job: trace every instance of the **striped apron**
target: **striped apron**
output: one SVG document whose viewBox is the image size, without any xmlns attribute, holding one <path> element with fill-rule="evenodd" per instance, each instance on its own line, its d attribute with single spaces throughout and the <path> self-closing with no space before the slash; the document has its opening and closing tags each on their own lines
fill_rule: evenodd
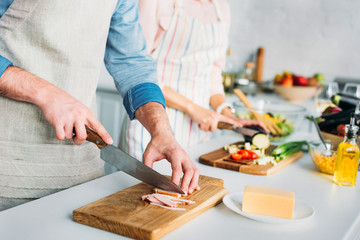
<svg viewBox="0 0 360 240">
<path fill-rule="evenodd" d="M 196 19 L 184 15 L 183 4 L 183 0 L 175 0 L 175 9 L 173 17 L 162 42 L 158 48 L 154 51 L 153 56 L 157 63 L 157 67 L 158 81 L 161 88 L 167 86 L 204 108 L 209 108 L 211 77 L 214 61 L 218 59 L 226 50 L 227 39 L 225 35 L 225 28 L 222 19 L 220 9 L 216 0 L 213 1 L 219 20 L 218 22 L 205 24 Z M 192 121 L 189 116 L 182 112 L 172 108 L 167 108 L 167 112 L 174 135 L 182 147 L 191 146 L 207 140 L 209 134 L 200 130 L 197 123 Z M 127 116 L 121 132 L 120 143 L 119 147 L 138 159 L 142 159 L 143 153 L 150 140 L 150 135 L 137 119 L 130 122 Z"/>
</svg>

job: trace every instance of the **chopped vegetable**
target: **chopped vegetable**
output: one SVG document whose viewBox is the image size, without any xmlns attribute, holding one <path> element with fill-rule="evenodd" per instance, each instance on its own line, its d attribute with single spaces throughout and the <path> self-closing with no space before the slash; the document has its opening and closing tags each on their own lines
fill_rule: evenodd
<svg viewBox="0 0 360 240">
<path fill-rule="evenodd" d="M 259 165 L 266 165 L 267 163 L 271 163 L 272 165 L 276 165 L 277 163 L 274 159 L 274 157 L 270 156 L 264 156 L 264 157 L 254 160 L 253 163 Z"/>
<path fill-rule="evenodd" d="M 242 149 L 237 152 L 232 154 L 231 157 L 232 159 L 237 160 L 243 159 L 247 159 L 251 160 L 259 158 L 259 156 L 254 152 L 250 150 L 244 149 Z"/>
<path fill-rule="evenodd" d="M 272 140 L 278 140 L 286 137 L 290 135 L 295 129 L 295 122 L 286 117 L 282 114 L 278 113 L 263 113 L 264 117 L 274 122 L 281 130 L 281 134 L 271 134 L 270 136 Z M 247 112 L 245 112 L 237 111 L 236 114 L 239 118 L 244 119 L 255 119 L 255 118 L 251 113 Z"/>
<path fill-rule="evenodd" d="M 232 159 L 237 160 L 239 160 L 243 157 L 237 152 L 236 152 L 231 155 Z"/>
<path fill-rule="evenodd" d="M 274 156 L 275 161 L 278 162 L 293 154 L 294 153 L 301 151 L 306 151 L 302 148 L 305 146 L 307 146 L 306 152 L 308 148 L 309 150 L 309 145 L 307 141 L 293 141 L 295 142 L 290 142 L 282 144 L 277 147 L 271 151 L 270 155 Z"/>
<path fill-rule="evenodd" d="M 231 154 L 232 154 L 240 150 L 242 146 L 243 145 L 225 145 L 224 148 L 224 150 Z"/>
<path fill-rule="evenodd" d="M 260 133 L 253 135 L 252 141 L 253 145 L 254 145 L 259 148 L 262 149 L 267 149 L 270 145 L 270 141 L 267 135 Z"/>
</svg>

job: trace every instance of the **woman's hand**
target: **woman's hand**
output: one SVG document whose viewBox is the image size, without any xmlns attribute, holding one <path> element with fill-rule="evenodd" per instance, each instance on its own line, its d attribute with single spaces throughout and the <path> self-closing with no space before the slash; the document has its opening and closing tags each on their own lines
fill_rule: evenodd
<svg viewBox="0 0 360 240">
<path fill-rule="evenodd" d="M 242 127 L 257 126 L 261 127 L 268 135 L 270 132 L 262 122 L 257 120 L 243 119 L 238 118 L 231 112 L 230 108 L 225 108 L 222 112 L 221 114 L 230 118 L 234 120 L 237 127 Z"/>
<path fill-rule="evenodd" d="M 203 131 L 208 131 L 215 132 L 217 128 L 218 122 L 225 122 L 230 124 L 237 125 L 238 123 L 234 120 L 226 116 L 219 114 L 214 111 L 200 107 L 200 106 L 193 103 L 188 108 L 187 113 L 190 117 L 191 119 L 197 123 L 198 123 L 199 128 Z"/>
</svg>

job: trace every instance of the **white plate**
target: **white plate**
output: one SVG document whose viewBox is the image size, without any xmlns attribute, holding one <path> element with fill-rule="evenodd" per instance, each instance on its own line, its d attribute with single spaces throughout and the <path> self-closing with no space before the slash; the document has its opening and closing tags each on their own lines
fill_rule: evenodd
<svg viewBox="0 0 360 240">
<path fill-rule="evenodd" d="M 295 203 L 293 217 L 292 219 L 287 219 L 276 217 L 262 215 L 254 214 L 250 214 L 242 212 L 242 204 L 243 192 L 237 192 L 235 193 L 231 193 L 227 195 L 223 198 L 223 202 L 227 207 L 235 212 L 244 216 L 260 222 L 271 223 L 288 223 L 300 221 L 312 217 L 315 213 L 314 209 L 311 206 L 304 202 L 300 200 L 295 200 Z"/>
</svg>

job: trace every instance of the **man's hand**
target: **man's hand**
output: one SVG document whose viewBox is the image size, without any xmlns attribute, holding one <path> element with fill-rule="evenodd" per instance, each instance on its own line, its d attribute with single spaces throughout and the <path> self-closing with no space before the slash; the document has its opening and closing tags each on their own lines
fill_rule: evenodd
<svg viewBox="0 0 360 240">
<path fill-rule="evenodd" d="M 168 136 L 167 137 L 165 133 L 162 137 L 161 135 L 152 137 L 152 138 L 145 151 L 143 157 L 143 161 L 147 166 L 152 167 L 154 162 L 159 161 L 163 159 L 167 159 L 171 163 L 172 173 L 172 181 L 178 185 L 179 185 L 182 173 L 184 173 L 181 184 L 181 187 L 184 192 L 191 194 L 195 189 L 199 190 L 198 181 L 199 175 L 199 171 L 193 162 L 186 153 L 179 145 L 176 141 L 173 136 Z"/>
<path fill-rule="evenodd" d="M 39 101 L 38 105 L 45 117 L 55 129 L 56 136 L 59 140 L 68 139 L 73 139 L 75 144 L 80 145 L 86 140 L 87 135 L 85 127 L 86 125 L 96 131 L 107 144 L 112 144 L 113 142 L 110 136 L 100 122 L 97 120 L 88 107 L 83 104 L 69 94 L 55 87 L 49 87 L 44 93 L 44 101 Z M 76 132 L 77 135 L 73 136 L 73 128 Z"/>
<path fill-rule="evenodd" d="M 183 176 L 181 186 L 182 190 L 186 193 L 192 193 L 195 189 L 199 189 L 198 183 L 199 171 L 186 152 L 180 147 L 172 133 L 170 125 L 167 116 L 163 107 L 161 104 L 154 102 L 149 102 L 137 109 L 135 113 L 136 118 L 140 121 L 149 132 L 151 136 L 151 140 L 146 149 L 143 156 L 143 163 L 152 168 L 154 162 L 164 159 L 166 159 L 171 163 L 172 173 L 172 181 L 178 185 L 180 181 L 183 172 Z"/>
<path fill-rule="evenodd" d="M 28 72 L 16 67 L 9 66 L 0 79 L 0 94 L 13 99 L 33 103 L 39 107 L 48 121 L 55 129 L 56 137 L 60 140 L 73 138 L 74 143 L 79 145 L 83 143 L 87 136 L 85 126 L 88 126 L 99 133 L 99 134 L 107 144 L 112 144 L 112 139 L 101 124 L 95 117 L 88 108 L 72 96 L 48 82 Z M 73 131 L 74 127 L 77 135 L 73 137 Z"/>
</svg>

